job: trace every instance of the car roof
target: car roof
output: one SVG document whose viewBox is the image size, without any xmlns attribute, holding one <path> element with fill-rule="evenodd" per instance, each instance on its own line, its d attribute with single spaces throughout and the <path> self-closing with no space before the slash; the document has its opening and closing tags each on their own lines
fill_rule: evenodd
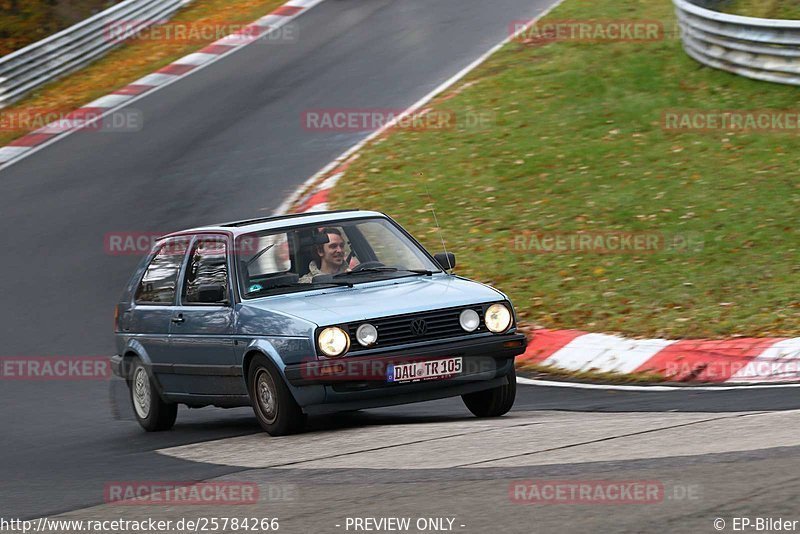
<svg viewBox="0 0 800 534">
<path fill-rule="evenodd" d="M 235 236 L 256 232 L 271 230 L 278 230 L 282 228 L 309 224 L 321 226 L 331 222 L 370 217 L 388 218 L 380 211 L 352 210 L 342 210 L 289 214 L 253 219 L 248 219 L 193 228 L 165 235 L 162 239 L 177 235 L 201 233 L 229 233 Z"/>
</svg>

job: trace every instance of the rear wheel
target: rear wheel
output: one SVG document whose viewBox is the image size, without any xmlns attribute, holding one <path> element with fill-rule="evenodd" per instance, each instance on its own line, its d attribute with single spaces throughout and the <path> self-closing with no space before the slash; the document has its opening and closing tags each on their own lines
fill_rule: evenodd
<svg viewBox="0 0 800 534">
<path fill-rule="evenodd" d="M 513 406 L 516 394 L 516 377 L 514 367 L 507 375 L 508 380 L 507 384 L 491 389 L 483 391 L 462 395 L 462 398 L 467 408 L 477 417 L 497 417 L 506 414 Z"/>
<path fill-rule="evenodd" d="M 138 423 L 148 432 L 162 431 L 171 429 L 176 421 L 178 404 L 164 402 L 156 390 L 155 386 L 146 369 L 140 360 L 136 359 L 133 365 L 129 384 L 133 409 Z"/>
<path fill-rule="evenodd" d="M 248 371 L 248 388 L 256 417 L 261 427 L 272 436 L 279 436 L 291 434 L 298 432 L 304 427 L 306 418 L 274 365 L 264 355 L 258 355 L 253 360 Z"/>
</svg>

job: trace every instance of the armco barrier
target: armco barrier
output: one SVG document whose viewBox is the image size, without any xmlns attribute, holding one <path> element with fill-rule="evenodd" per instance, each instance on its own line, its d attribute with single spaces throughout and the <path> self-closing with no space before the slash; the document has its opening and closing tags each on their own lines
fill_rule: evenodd
<svg viewBox="0 0 800 534">
<path fill-rule="evenodd" d="M 0 109 L 20 98 L 33 89 L 79 68 L 98 58 L 125 39 L 146 27 L 165 21 L 176 11 L 192 0 L 126 0 L 60 32 L 0 58 Z M 122 29 L 112 37 L 109 32 L 111 28 Z"/>
<path fill-rule="evenodd" d="M 800 86 L 800 20 L 764 19 L 726 14 L 704 8 L 684 0 L 673 0 L 681 30 L 684 49 L 688 55 L 705 65 L 754 79 Z"/>
</svg>

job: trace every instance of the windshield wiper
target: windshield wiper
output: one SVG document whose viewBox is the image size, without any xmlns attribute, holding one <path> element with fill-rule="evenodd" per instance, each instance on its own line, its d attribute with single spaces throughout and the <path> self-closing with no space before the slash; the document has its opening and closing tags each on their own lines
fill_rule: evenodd
<svg viewBox="0 0 800 534">
<path fill-rule="evenodd" d="M 262 249 L 258 252 L 251 258 L 249 260 L 245 260 L 245 266 L 248 267 L 265 253 L 275 246 L 275 244 L 271 244 L 266 247 Z"/>
<path fill-rule="evenodd" d="M 346 272 L 340 273 L 333 275 L 333 278 L 348 276 L 355 276 L 364 273 L 370 274 L 371 273 L 396 272 L 399 270 L 394 267 L 369 267 L 371 268 L 366 268 L 355 271 Z"/>
<path fill-rule="evenodd" d="M 419 275 L 423 275 L 430 276 L 436 273 L 432 271 L 423 269 L 400 269 L 393 267 L 373 267 L 371 268 L 367 268 L 355 271 L 340 273 L 333 275 L 333 278 L 358 275 L 361 273 L 375 273 L 398 272 L 407 272 Z"/>
</svg>

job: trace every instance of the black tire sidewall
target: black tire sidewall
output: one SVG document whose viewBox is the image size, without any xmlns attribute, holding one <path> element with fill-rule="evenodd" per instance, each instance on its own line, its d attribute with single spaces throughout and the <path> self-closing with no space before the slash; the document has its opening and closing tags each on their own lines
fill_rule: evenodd
<svg viewBox="0 0 800 534">
<path fill-rule="evenodd" d="M 295 433 L 302 429 L 305 421 L 305 416 L 286 385 L 282 376 L 272 362 L 266 356 L 256 355 L 248 367 L 247 385 L 255 415 L 262 429 L 272 436 L 280 436 Z M 274 422 L 269 422 L 262 416 L 257 395 L 256 377 L 262 370 L 269 374 L 275 387 L 277 413 Z"/>
<path fill-rule="evenodd" d="M 498 417 L 507 413 L 513 406 L 516 396 L 516 374 L 513 366 L 511 370 L 506 376 L 508 379 L 508 383 L 491 389 L 470 394 L 462 395 L 462 399 L 469 410 L 477 417 Z"/>
</svg>

